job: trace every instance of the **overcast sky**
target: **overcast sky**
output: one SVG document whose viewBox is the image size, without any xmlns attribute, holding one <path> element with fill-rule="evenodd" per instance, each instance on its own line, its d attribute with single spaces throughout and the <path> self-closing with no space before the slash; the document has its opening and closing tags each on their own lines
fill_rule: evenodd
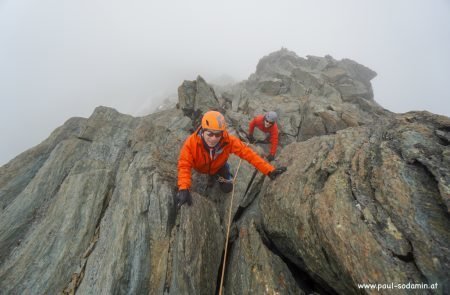
<svg viewBox="0 0 450 295">
<path fill-rule="evenodd" d="M 376 71 L 378 75 L 372 82 L 376 101 L 391 111 L 425 110 L 450 116 L 450 0 L 356 0 L 338 1 L 334 0 L 220 1 L 206 0 L 202 1 L 98 0 L 0 0 L 0 166 L 20 153 L 44 140 L 53 130 L 73 116 L 89 117 L 96 106 L 103 105 L 112 107 L 123 113 L 136 115 L 154 101 L 176 91 L 184 79 L 193 80 L 200 74 L 209 82 L 222 75 L 228 75 L 239 81 L 253 73 L 260 58 L 283 47 L 295 52 L 302 57 L 309 55 L 323 56 L 329 54 L 336 59 L 350 58 Z"/>
</svg>

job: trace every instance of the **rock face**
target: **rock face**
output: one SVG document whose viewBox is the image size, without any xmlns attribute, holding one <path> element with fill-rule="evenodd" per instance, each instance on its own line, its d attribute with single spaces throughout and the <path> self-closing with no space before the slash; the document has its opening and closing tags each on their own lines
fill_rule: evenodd
<svg viewBox="0 0 450 295">
<path fill-rule="evenodd" d="M 449 195 L 443 187 L 449 188 L 449 168 L 444 163 L 447 148 L 435 133 L 442 128 L 448 128 L 449 120 L 424 113 L 414 113 L 398 117 L 391 124 L 378 126 L 353 128 L 340 131 L 334 136 L 317 137 L 305 142 L 288 145 L 279 159 L 280 163 L 288 165 L 288 171 L 277 180 L 283 185 L 270 184 L 263 193 L 261 204 L 264 228 L 277 249 L 297 265 L 342 294 L 359 293 L 353 282 L 444 282 L 448 279 L 450 226 L 448 201 Z M 281 213 L 286 218 L 279 218 Z"/>
<path fill-rule="evenodd" d="M 182 85 L 178 88 L 179 104 L 179 108 L 183 110 L 184 114 L 188 116 L 192 113 L 196 111 L 200 111 L 203 113 L 210 109 L 217 108 L 219 107 L 219 102 L 212 87 L 208 85 L 202 77 L 198 75 L 196 81 L 184 81 Z"/>
<path fill-rule="evenodd" d="M 180 87 L 178 107 L 137 118 L 121 114 L 110 108 L 98 107 L 89 119 L 73 118 L 57 129 L 41 144 L 18 156 L 0 169 L 0 294 L 111 294 L 213 294 L 218 292 L 223 264 L 228 217 L 232 216 L 231 234 L 226 263 L 224 294 L 350 294 L 373 293 L 373 289 L 360 289 L 357 284 L 437 284 L 435 289 L 395 289 L 396 294 L 448 294 L 450 266 L 450 119 L 425 112 L 394 114 L 381 108 L 374 100 L 370 80 L 377 74 L 352 60 L 335 61 L 331 56 L 301 58 L 285 48 L 261 59 L 254 74 L 247 80 L 217 92 L 200 77 L 193 81 L 184 81 Z M 210 108 L 221 109 L 229 124 L 229 131 L 245 140 L 248 123 L 255 115 L 271 109 L 279 112 L 281 141 L 275 165 L 287 167 L 288 171 L 272 182 L 244 160 L 239 166 L 239 158 L 231 156 L 229 162 L 237 178 L 234 194 L 223 194 L 217 186 L 207 187 L 207 176 L 193 172 L 193 206 L 175 207 L 178 153 L 185 139 L 197 124 L 202 113 Z M 267 146 L 251 146 L 260 152 Z M 389 293 L 393 290 L 382 289 L 376 292 Z"/>
<path fill-rule="evenodd" d="M 261 59 L 257 66 L 256 72 L 247 80 L 234 86 L 226 92 L 222 91 L 221 95 L 232 101 L 232 107 L 230 112 L 248 114 L 250 118 L 267 110 L 275 110 L 280 116 L 280 136 L 283 145 L 298 141 L 303 141 L 315 136 L 335 133 L 345 128 L 372 124 L 377 121 L 390 118 L 393 114 L 379 106 L 373 99 L 373 92 L 370 80 L 376 76 L 375 72 L 349 59 L 337 61 L 330 56 L 322 57 L 316 57 L 310 56 L 306 59 L 298 57 L 295 53 L 282 49 Z M 243 129 L 247 129 L 248 122 L 244 120 L 239 123 Z"/>
</svg>

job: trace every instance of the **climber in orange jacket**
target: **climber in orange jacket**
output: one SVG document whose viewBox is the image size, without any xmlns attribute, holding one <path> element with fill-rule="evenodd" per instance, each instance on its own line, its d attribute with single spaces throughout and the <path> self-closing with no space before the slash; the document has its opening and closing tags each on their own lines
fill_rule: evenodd
<svg viewBox="0 0 450 295">
<path fill-rule="evenodd" d="M 226 125 L 224 116 L 220 112 L 214 111 L 208 111 L 203 115 L 201 126 L 192 134 L 187 138 L 181 150 L 178 163 L 178 186 L 177 203 L 178 207 L 185 203 L 192 204 L 192 199 L 189 190 L 191 186 L 191 170 L 193 167 L 196 171 L 216 177 L 219 182 L 221 190 L 227 193 L 233 190 L 232 178 L 227 161 L 231 153 L 235 154 L 250 163 L 262 173 L 269 176 L 272 180 L 285 171 L 286 167 L 275 168 L 255 153 L 252 149 L 248 147 L 238 138 L 229 134 L 226 130 Z"/>
<path fill-rule="evenodd" d="M 266 133 L 266 141 L 270 141 L 271 145 L 271 148 L 269 153 L 266 157 L 268 161 L 272 161 L 275 157 L 277 149 L 278 141 L 278 132 L 279 134 L 277 123 L 277 113 L 273 111 L 269 111 L 263 115 L 256 116 L 249 124 L 248 140 L 252 143 L 256 142 L 253 136 L 254 128 L 256 127 L 265 133 Z"/>
</svg>

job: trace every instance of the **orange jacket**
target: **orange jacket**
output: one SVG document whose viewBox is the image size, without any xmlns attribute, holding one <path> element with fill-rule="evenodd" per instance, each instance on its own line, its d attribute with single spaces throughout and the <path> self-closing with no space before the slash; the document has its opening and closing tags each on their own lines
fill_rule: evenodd
<svg viewBox="0 0 450 295">
<path fill-rule="evenodd" d="M 250 148 L 245 145 L 241 140 L 234 136 L 229 135 L 227 131 L 223 131 L 223 136 L 215 149 L 214 155 L 212 155 L 205 145 L 201 136 L 201 127 L 187 138 L 180 152 L 178 164 L 178 189 L 189 189 L 191 186 L 191 170 L 192 168 L 201 173 L 212 175 L 216 174 L 221 167 L 225 165 L 229 157 L 230 153 L 232 153 L 247 161 L 257 168 L 262 173 L 266 175 L 275 169 L 275 168 L 260 157 Z"/>
<path fill-rule="evenodd" d="M 264 125 L 264 115 L 261 115 L 257 116 L 250 122 L 249 127 L 249 135 L 253 135 L 254 130 L 255 126 L 259 129 L 265 133 L 270 133 L 270 137 L 271 147 L 270 154 L 274 156 L 275 156 L 277 148 L 278 142 L 278 127 L 276 122 L 271 126 L 267 129 Z"/>
</svg>

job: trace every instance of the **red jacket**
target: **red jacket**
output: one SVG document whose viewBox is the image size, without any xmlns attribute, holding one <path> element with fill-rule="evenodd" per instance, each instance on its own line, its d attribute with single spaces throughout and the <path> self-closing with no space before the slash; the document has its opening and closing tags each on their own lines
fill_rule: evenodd
<svg viewBox="0 0 450 295">
<path fill-rule="evenodd" d="M 278 133 L 279 133 L 277 124 L 276 122 L 271 126 L 267 129 L 264 125 L 264 115 L 258 115 L 250 122 L 249 127 L 249 135 L 253 135 L 254 130 L 255 126 L 259 129 L 265 133 L 270 133 L 270 137 L 271 147 L 270 154 L 274 156 L 275 156 L 277 148 L 278 142 Z"/>
<path fill-rule="evenodd" d="M 191 170 L 192 168 L 201 173 L 212 175 L 216 174 L 221 167 L 225 165 L 231 153 L 235 154 L 241 158 L 247 161 L 257 168 L 262 173 L 266 175 L 275 169 L 275 168 L 263 159 L 250 148 L 245 145 L 241 140 L 234 136 L 229 135 L 227 131 L 223 131 L 223 136 L 215 149 L 214 155 L 211 155 L 204 142 L 201 136 L 201 127 L 187 138 L 180 152 L 178 164 L 178 189 L 189 189 L 191 186 Z"/>
</svg>

